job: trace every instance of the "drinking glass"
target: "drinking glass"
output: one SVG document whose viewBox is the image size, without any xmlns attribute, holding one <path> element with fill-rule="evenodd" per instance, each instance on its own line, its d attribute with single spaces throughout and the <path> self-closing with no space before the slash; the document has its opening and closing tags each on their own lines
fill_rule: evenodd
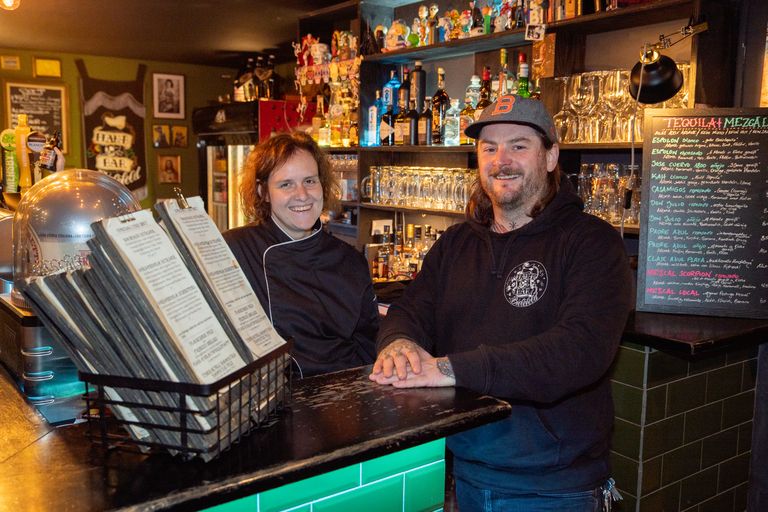
<svg viewBox="0 0 768 512">
<path fill-rule="evenodd" d="M 590 142 L 590 122 L 589 115 L 596 103 L 596 95 L 595 76 L 590 73 L 582 73 L 571 76 L 568 87 L 569 93 L 569 101 L 572 108 L 576 114 L 578 119 L 578 132 L 575 142 L 583 143 Z"/>
<path fill-rule="evenodd" d="M 578 126 L 578 119 L 570 103 L 569 87 L 570 77 L 565 77 L 557 77 L 555 80 L 560 83 L 559 92 L 560 97 L 559 101 L 562 106 L 559 112 L 554 115 L 553 119 L 557 132 L 560 143 L 571 143 L 576 141 Z"/>
<path fill-rule="evenodd" d="M 369 200 L 373 204 L 381 204 L 381 191 L 380 170 L 380 166 L 371 166 L 369 170 L 369 175 L 365 177 L 361 180 L 360 186 L 362 193 L 362 197 Z"/>
<path fill-rule="evenodd" d="M 623 125 L 628 106 L 631 101 L 631 97 L 628 92 L 629 79 L 630 73 L 626 70 L 612 70 L 605 72 L 601 93 L 602 100 L 612 115 L 610 123 L 610 141 L 620 142 L 627 140 L 624 136 Z"/>
</svg>

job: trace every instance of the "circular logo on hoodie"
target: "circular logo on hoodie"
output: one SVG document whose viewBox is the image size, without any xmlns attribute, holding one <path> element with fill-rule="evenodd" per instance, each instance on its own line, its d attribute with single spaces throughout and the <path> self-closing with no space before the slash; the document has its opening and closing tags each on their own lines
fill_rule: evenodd
<svg viewBox="0 0 768 512">
<path fill-rule="evenodd" d="M 504 285 L 504 292 L 506 300 L 513 306 L 518 307 L 527 307 L 537 302 L 543 295 L 547 289 L 548 279 L 548 275 L 546 269 L 540 262 L 534 261 L 527 261 L 513 268 L 508 275 Z"/>
</svg>

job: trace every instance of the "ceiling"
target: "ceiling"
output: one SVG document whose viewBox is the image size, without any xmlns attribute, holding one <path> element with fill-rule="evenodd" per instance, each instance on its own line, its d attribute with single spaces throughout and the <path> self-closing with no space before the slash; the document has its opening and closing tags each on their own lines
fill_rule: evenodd
<svg viewBox="0 0 768 512">
<path fill-rule="evenodd" d="M 241 68 L 245 56 L 257 52 L 278 54 L 278 60 L 287 61 L 292 59 L 291 41 L 296 39 L 298 16 L 335 3 L 340 0 L 21 0 L 21 6 L 15 11 L 0 10 L 0 48 L 6 48 L 71 53 Z"/>
</svg>

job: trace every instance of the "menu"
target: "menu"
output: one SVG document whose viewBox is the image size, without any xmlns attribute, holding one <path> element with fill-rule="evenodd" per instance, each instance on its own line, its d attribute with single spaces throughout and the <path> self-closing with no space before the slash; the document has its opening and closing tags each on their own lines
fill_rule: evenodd
<svg viewBox="0 0 768 512">
<path fill-rule="evenodd" d="M 637 310 L 674 313 L 753 318 L 768 318 L 768 109 L 645 109 L 642 203 L 638 275 Z"/>
<path fill-rule="evenodd" d="M 16 83 L 6 82 L 6 104 L 9 126 L 16 126 L 18 114 L 23 113 L 28 114 L 28 122 L 32 130 L 39 131 L 49 136 L 53 135 L 58 130 L 62 135 L 62 151 L 67 154 L 68 137 L 67 132 L 67 110 L 65 85 Z"/>
</svg>

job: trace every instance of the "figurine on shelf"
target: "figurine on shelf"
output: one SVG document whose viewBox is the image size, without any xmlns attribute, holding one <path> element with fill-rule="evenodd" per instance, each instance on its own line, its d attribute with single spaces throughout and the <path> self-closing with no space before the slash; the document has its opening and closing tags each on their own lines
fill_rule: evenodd
<svg viewBox="0 0 768 512">
<path fill-rule="evenodd" d="M 444 42 L 450 40 L 453 27 L 453 24 L 447 12 L 445 16 L 439 18 L 438 22 L 437 35 L 436 37 L 438 42 Z"/>
<path fill-rule="evenodd" d="M 475 0 L 470 0 L 469 4 L 471 15 L 471 31 L 472 35 L 480 35 L 484 34 L 484 22 L 482 12 L 480 8 Z"/>
<path fill-rule="evenodd" d="M 388 30 L 386 26 L 380 24 L 375 27 L 374 31 L 374 35 L 376 42 L 379 51 L 384 51 L 385 47 L 385 41 Z"/>
<path fill-rule="evenodd" d="M 415 47 L 419 46 L 419 42 L 420 38 L 419 34 L 420 30 L 420 21 L 418 18 L 414 18 L 412 24 L 410 28 L 410 32 L 407 38 L 407 42 L 409 47 Z"/>
<path fill-rule="evenodd" d="M 492 33 L 493 8 L 487 5 L 482 8 L 484 32 L 486 34 Z"/>
<path fill-rule="evenodd" d="M 546 0 L 530 0 L 529 3 L 529 13 L 528 11 L 529 21 L 527 21 L 531 24 L 537 25 L 546 23 L 545 12 L 546 12 L 547 4 Z"/>
<path fill-rule="evenodd" d="M 430 5 L 428 12 L 429 12 L 428 23 L 428 44 L 434 44 L 441 41 L 438 36 L 438 18 L 439 8 L 437 4 L 434 3 Z"/>
<path fill-rule="evenodd" d="M 463 10 L 460 15 L 460 21 L 461 33 L 459 36 L 461 39 L 470 37 L 472 28 L 472 10 Z"/>
<path fill-rule="evenodd" d="M 457 9 L 452 9 L 445 14 L 450 20 L 450 32 L 447 37 L 447 40 L 456 40 L 462 38 L 462 33 L 461 16 Z"/>
<path fill-rule="evenodd" d="M 311 34 L 306 34 L 302 39 L 300 44 L 294 44 L 294 53 L 297 58 L 297 62 L 298 66 L 310 66 L 314 64 L 311 52 L 311 47 L 320 41 Z"/>
<path fill-rule="evenodd" d="M 426 46 L 429 42 L 429 32 L 430 28 L 429 23 L 429 8 L 425 5 L 421 5 L 418 9 L 418 46 Z"/>
<path fill-rule="evenodd" d="M 385 48 L 387 51 L 391 51 L 407 47 L 407 39 L 411 29 L 401 20 L 399 19 L 394 21 L 387 32 L 385 42 Z"/>
<path fill-rule="evenodd" d="M 499 12 L 494 21 L 494 32 L 501 32 L 510 29 L 514 23 L 514 14 L 515 4 L 514 0 L 503 0 L 500 7 Z"/>
</svg>

